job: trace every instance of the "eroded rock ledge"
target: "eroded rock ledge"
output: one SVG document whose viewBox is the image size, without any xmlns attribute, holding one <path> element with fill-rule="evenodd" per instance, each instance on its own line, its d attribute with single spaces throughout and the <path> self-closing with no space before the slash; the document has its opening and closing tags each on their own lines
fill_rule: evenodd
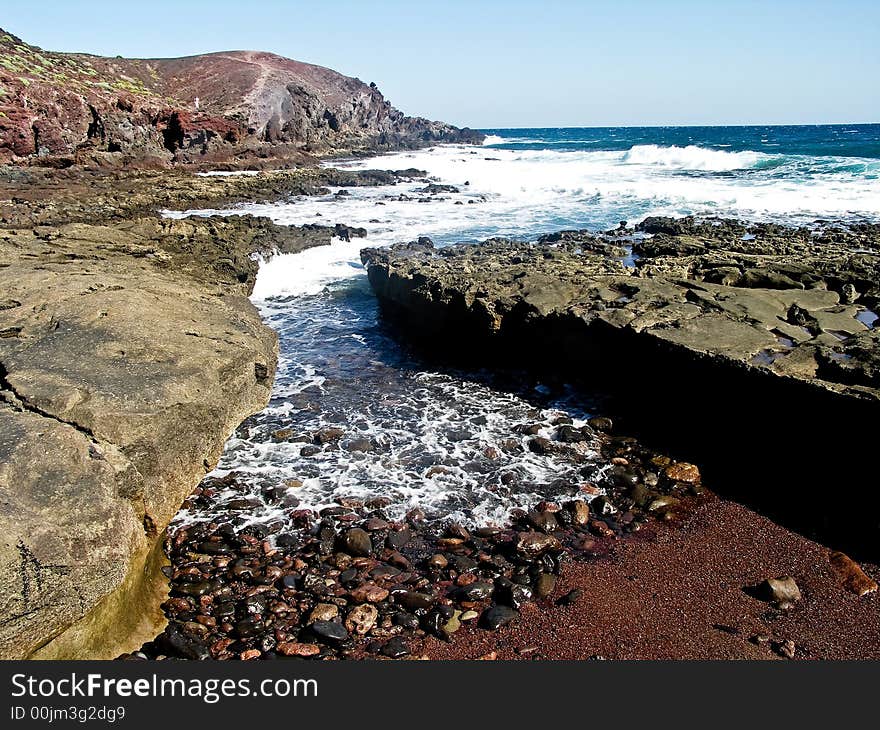
<svg viewBox="0 0 880 730">
<path fill-rule="evenodd" d="M 877 550 L 878 497 L 865 481 L 875 468 L 860 442 L 880 413 L 879 334 L 873 327 L 880 291 L 880 230 L 876 226 L 789 228 L 732 221 L 654 218 L 637 227 L 596 235 L 583 231 L 561 232 L 531 245 L 498 239 L 481 244 L 436 249 L 427 241 L 362 252 L 371 283 L 385 309 L 412 333 L 452 354 L 516 366 L 531 365 L 617 394 L 616 408 L 631 416 L 630 430 L 705 464 L 713 481 L 810 535 L 821 531 L 860 549 Z"/>
<path fill-rule="evenodd" d="M 0 229 L 0 591 L 0 658 L 111 658 L 153 636 L 162 617 L 157 605 L 168 586 L 158 569 L 162 563 L 161 534 L 185 497 L 217 460 L 229 433 L 247 416 L 266 405 L 274 375 L 278 341 L 248 299 L 258 267 L 253 252 L 292 251 L 329 242 L 332 229 L 279 227 L 265 219 L 239 218 L 174 221 L 152 217 L 101 225 L 78 224 Z"/>
</svg>

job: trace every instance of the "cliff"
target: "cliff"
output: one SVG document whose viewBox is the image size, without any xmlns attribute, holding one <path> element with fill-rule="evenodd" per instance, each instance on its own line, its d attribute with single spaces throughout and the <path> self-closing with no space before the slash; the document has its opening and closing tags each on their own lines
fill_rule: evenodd
<svg viewBox="0 0 880 730">
<path fill-rule="evenodd" d="M 0 29 L 0 163 L 14 162 L 62 167 L 78 163 L 117 166 L 165 166 L 169 164 L 279 166 L 302 161 L 308 155 L 422 146 L 442 142 L 480 143 L 484 136 L 474 131 L 404 115 L 387 101 L 375 86 L 318 66 L 262 52 L 235 51 L 172 59 L 129 59 L 43 51 Z"/>
</svg>

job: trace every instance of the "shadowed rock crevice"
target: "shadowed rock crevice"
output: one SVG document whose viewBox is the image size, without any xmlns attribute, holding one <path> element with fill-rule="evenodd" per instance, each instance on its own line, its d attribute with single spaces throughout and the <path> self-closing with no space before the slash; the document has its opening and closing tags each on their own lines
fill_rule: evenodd
<svg viewBox="0 0 880 730">
<path fill-rule="evenodd" d="M 54 420 L 62 424 L 70 426 L 84 435 L 96 445 L 98 442 L 91 430 L 72 421 L 65 420 L 30 403 L 17 392 L 9 380 L 9 374 L 2 362 L 0 362 L 0 399 L 6 402 L 17 410 L 25 410 L 45 418 Z"/>
</svg>

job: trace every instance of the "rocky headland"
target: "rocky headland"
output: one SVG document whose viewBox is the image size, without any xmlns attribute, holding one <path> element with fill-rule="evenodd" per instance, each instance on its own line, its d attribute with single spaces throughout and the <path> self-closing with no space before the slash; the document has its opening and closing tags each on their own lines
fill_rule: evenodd
<svg viewBox="0 0 880 730">
<path fill-rule="evenodd" d="M 256 51 L 233 51 L 173 59 L 129 59 L 41 50 L 0 29 L 0 163 L 33 164 L 61 168 L 77 165 L 118 168 L 165 168 L 175 165 L 207 168 L 278 168 L 307 163 L 316 156 L 370 150 L 417 147 L 444 142 L 480 143 L 484 137 L 478 132 L 403 114 L 386 101 L 374 83 L 369 84 L 319 66 Z"/>
</svg>

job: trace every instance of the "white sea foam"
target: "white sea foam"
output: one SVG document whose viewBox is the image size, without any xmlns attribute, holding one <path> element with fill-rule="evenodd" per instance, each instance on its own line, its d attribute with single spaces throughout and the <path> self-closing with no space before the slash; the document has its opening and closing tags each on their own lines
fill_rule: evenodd
<svg viewBox="0 0 880 730">
<path fill-rule="evenodd" d="M 685 147 L 672 146 L 668 147 L 650 144 L 634 146 L 622 155 L 621 162 L 626 164 L 651 165 L 683 170 L 726 171 L 752 168 L 760 161 L 770 159 L 768 155 L 750 151 L 732 152 L 703 148 L 692 144 Z"/>
<path fill-rule="evenodd" d="M 500 235 L 532 239 L 540 233 L 569 227 L 611 227 L 621 220 L 635 222 L 651 214 L 674 215 L 706 213 L 768 219 L 809 220 L 818 216 L 880 216 L 880 184 L 877 161 L 846 158 L 780 158 L 756 152 L 732 152 L 699 148 L 640 145 L 626 151 L 594 151 L 586 152 L 526 151 L 450 146 L 348 162 L 353 169 L 414 167 L 425 170 L 432 179 L 458 187 L 459 192 L 430 197 L 419 192 L 424 182 L 369 188 L 351 188 L 348 196 L 303 197 L 288 203 L 247 205 L 224 211 L 196 211 L 201 214 L 246 212 L 270 217 L 279 224 L 340 223 L 367 228 L 366 241 L 340 242 L 291 257 L 277 257 L 261 268 L 254 297 L 314 293 L 333 280 L 360 272 L 358 252 L 362 246 L 380 246 L 428 235 L 440 244 Z"/>
<path fill-rule="evenodd" d="M 338 238 L 332 238 L 331 245 L 312 248 L 296 254 L 282 254 L 262 262 L 252 296 L 255 301 L 261 301 L 274 296 L 290 296 L 316 294 L 323 290 L 328 283 L 349 277 L 364 269 L 359 261 L 359 252 L 364 243 L 358 240 L 346 242 Z"/>
</svg>

